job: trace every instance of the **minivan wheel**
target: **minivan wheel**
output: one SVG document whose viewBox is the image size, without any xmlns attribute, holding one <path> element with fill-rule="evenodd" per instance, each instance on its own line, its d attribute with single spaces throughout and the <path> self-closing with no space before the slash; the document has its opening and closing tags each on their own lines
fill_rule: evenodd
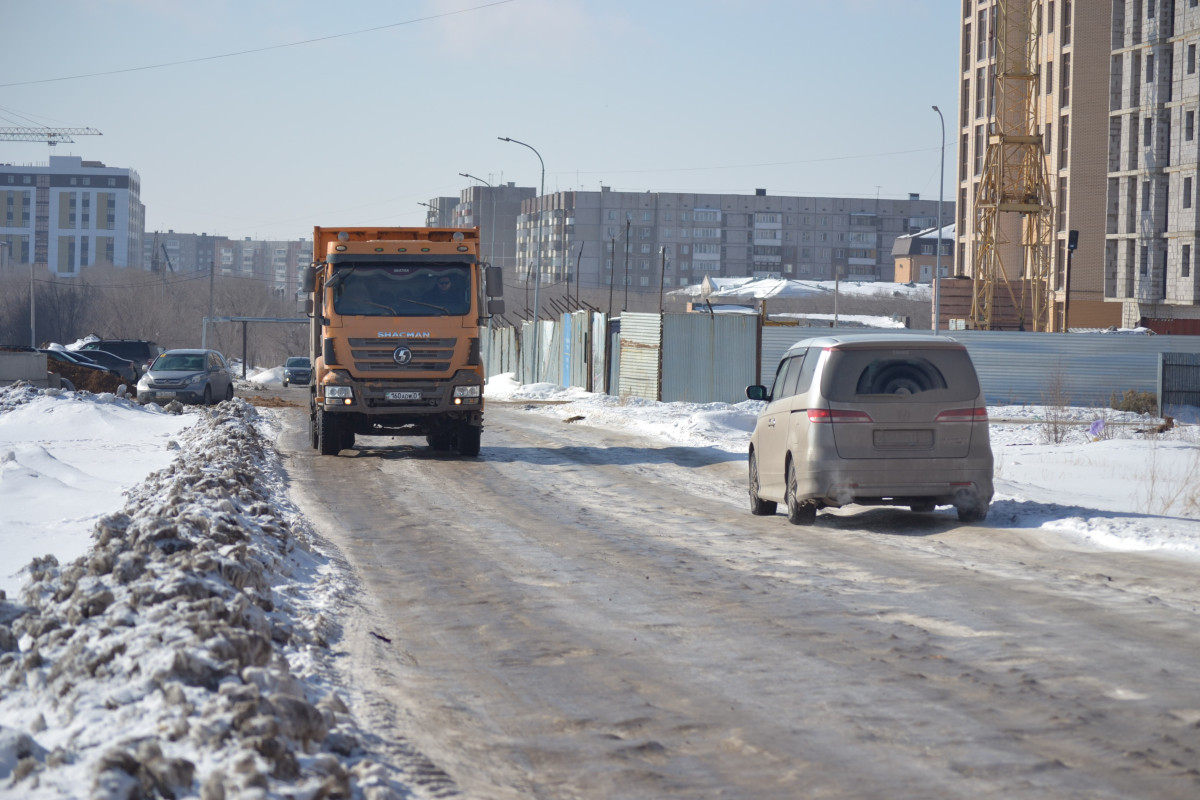
<svg viewBox="0 0 1200 800">
<path fill-rule="evenodd" d="M 984 521 L 987 516 L 989 508 L 987 504 L 980 503 L 976 498 L 970 501 L 961 503 L 956 507 L 959 520 L 966 523 L 976 523 Z"/>
<path fill-rule="evenodd" d="M 204 406 L 208 406 L 212 404 L 212 393 L 211 386 L 206 385 L 203 392 L 202 403 Z"/>
<path fill-rule="evenodd" d="M 756 454 L 751 452 L 749 459 L 749 488 L 750 510 L 753 515 L 760 516 L 774 515 L 777 511 L 777 502 L 764 500 L 759 497 L 759 474 Z"/>
<path fill-rule="evenodd" d="M 815 502 L 809 501 L 802 502 L 797 499 L 798 484 L 794 462 L 789 461 L 787 468 L 787 484 L 785 496 L 789 522 L 795 525 L 811 525 L 815 523 L 817 508 Z"/>
</svg>

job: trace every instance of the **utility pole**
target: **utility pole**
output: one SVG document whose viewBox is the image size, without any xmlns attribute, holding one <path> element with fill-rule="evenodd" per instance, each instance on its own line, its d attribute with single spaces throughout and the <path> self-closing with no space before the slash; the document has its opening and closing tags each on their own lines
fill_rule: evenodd
<svg viewBox="0 0 1200 800">
<path fill-rule="evenodd" d="M 665 279 L 666 247 L 665 245 L 660 248 L 661 254 L 660 286 L 658 310 L 659 314 L 661 315 L 663 311 L 663 299 Z"/>
<path fill-rule="evenodd" d="M 210 261 L 210 292 L 208 316 L 205 321 L 202 333 L 202 349 L 207 349 L 207 331 L 208 319 L 212 317 L 214 313 L 215 277 L 215 261 Z"/>
<path fill-rule="evenodd" d="M 610 291 L 608 307 L 608 316 L 611 320 L 612 315 L 613 301 L 613 292 L 615 281 L 615 236 L 611 236 L 610 252 L 611 256 L 610 260 Z"/>
<path fill-rule="evenodd" d="M 935 242 L 936 252 L 934 277 L 934 309 L 933 330 L 935 334 L 939 332 L 940 320 L 940 269 L 942 242 L 943 210 L 944 177 L 945 141 L 945 131 L 944 118 L 937 105 L 931 107 L 937 113 L 941 122 L 941 155 L 939 179 L 938 226 Z"/>
<path fill-rule="evenodd" d="M 628 305 L 629 283 L 629 265 L 630 243 L 630 229 L 631 221 L 627 219 L 626 227 L 625 246 L 625 274 L 624 282 L 625 284 L 624 293 L 623 314 L 627 309 Z"/>
</svg>

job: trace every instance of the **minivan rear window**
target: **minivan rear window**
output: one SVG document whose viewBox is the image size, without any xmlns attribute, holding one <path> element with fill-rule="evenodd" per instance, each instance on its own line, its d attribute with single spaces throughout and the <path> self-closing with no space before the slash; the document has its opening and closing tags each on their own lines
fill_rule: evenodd
<svg viewBox="0 0 1200 800">
<path fill-rule="evenodd" d="M 867 399 L 902 401 L 908 398 L 922 402 L 973 400 L 980 392 L 977 374 L 965 349 L 897 347 L 899 348 L 833 349 L 823 375 L 822 394 L 830 400 L 844 402 Z"/>
</svg>

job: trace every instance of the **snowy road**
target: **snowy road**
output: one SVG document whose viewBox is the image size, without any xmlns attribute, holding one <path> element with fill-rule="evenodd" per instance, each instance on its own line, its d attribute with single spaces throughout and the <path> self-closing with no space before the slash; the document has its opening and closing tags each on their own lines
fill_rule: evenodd
<svg viewBox="0 0 1200 800">
<path fill-rule="evenodd" d="M 360 607 L 347 614 L 341 664 L 380 737 L 410 742 L 450 775 L 465 796 L 494 798 L 901 797 L 943 798 L 1194 798 L 1200 790 L 1200 596 L 1193 563 L 1091 550 L 1039 530 L 961 526 L 950 510 L 927 516 L 889 508 L 821 515 L 814 529 L 794 529 L 783 516 L 756 519 L 746 511 L 744 460 L 717 449 L 681 447 L 525 412 L 520 404 L 490 403 L 482 457 L 465 460 L 431 452 L 415 439 L 367 440 L 380 446 L 320 459 L 309 447 L 301 413 L 288 410 L 280 443 L 297 504 L 349 563 L 361 585 Z"/>
</svg>

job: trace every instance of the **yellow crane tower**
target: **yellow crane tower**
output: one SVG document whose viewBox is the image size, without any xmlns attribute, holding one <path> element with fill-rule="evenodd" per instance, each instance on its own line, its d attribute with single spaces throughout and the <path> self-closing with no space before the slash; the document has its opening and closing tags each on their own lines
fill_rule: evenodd
<svg viewBox="0 0 1200 800">
<path fill-rule="evenodd" d="M 0 141 L 27 141 L 44 142 L 52 147 L 59 143 L 74 143 L 73 135 L 102 135 L 100 131 L 92 128 L 83 127 L 63 128 L 33 127 L 0 127 Z"/>
<path fill-rule="evenodd" d="M 1053 321 L 1050 286 L 1055 207 L 1047 179 L 1046 156 L 1038 122 L 1039 43 L 1042 0 L 996 0 L 995 110 L 987 141 L 981 179 L 975 202 L 977 245 L 974 255 L 972 321 L 974 328 L 988 330 L 1014 326 L 1019 330 L 1049 331 Z M 997 291 L 1005 291 L 1017 316 L 1014 321 L 999 309 Z"/>
</svg>

